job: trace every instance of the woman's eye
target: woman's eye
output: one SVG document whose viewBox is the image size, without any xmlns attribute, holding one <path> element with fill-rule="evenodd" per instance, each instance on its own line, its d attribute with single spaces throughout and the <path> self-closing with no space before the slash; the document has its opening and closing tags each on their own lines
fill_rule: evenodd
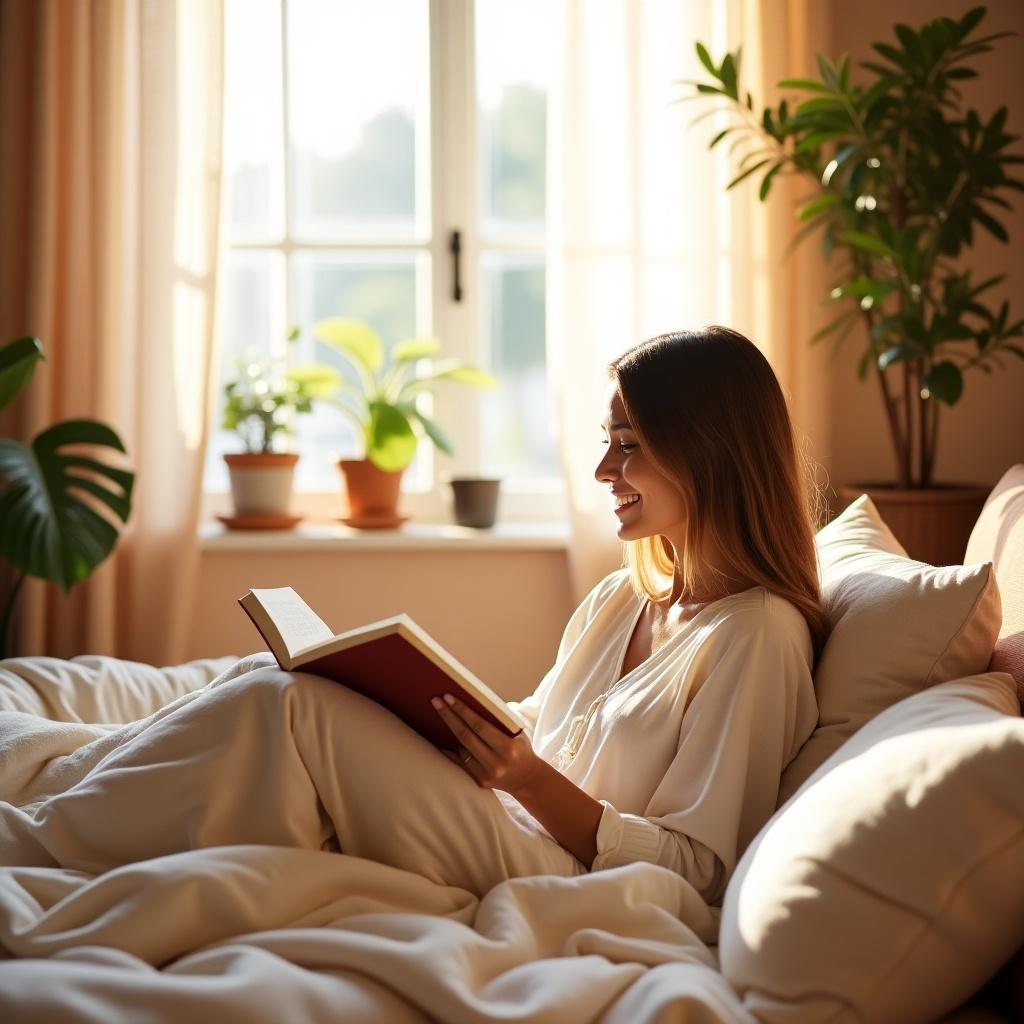
<svg viewBox="0 0 1024 1024">
<path fill-rule="evenodd" d="M 620 442 L 619 446 L 621 451 L 626 452 L 631 451 L 637 447 L 639 447 L 634 443 L 630 443 Z"/>
</svg>

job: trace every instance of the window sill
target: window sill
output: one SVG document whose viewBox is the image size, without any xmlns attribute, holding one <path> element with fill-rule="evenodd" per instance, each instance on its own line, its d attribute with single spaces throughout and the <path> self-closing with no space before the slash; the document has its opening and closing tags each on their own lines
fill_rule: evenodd
<svg viewBox="0 0 1024 1024">
<path fill-rule="evenodd" d="M 229 530 L 218 523 L 205 522 L 199 528 L 200 549 L 204 551 L 275 550 L 301 551 L 348 550 L 364 551 L 383 550 L 446 550 L 459 549 L 469 551 L 502 550 L 550 550 L 567 549 L 569 541 L 569 528 L 560 522 L 499 524 L 490 529 L 477 529 L 442 523 L 409 522 L 395 529 L 379 530 L 358 530 L 342 524 L 310 522 L 289 530 Z"/>
</svg>

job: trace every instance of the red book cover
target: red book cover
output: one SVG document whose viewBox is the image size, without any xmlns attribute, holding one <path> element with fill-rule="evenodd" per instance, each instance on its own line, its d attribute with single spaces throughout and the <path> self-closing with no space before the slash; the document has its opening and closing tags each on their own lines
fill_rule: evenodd
<svg viewBox="0 0 1024 1024">
<path fill-rule="evenodd" d="M 374 700 L 391 711 L 440 748 L 457 749 L 458 744 L 431 704 L 431 698 L 451 693 L 509 735 L 514 734 L 466 690 L 397 632 L 305 662 L 295 669 L 328 677 Z"/>
</svg>

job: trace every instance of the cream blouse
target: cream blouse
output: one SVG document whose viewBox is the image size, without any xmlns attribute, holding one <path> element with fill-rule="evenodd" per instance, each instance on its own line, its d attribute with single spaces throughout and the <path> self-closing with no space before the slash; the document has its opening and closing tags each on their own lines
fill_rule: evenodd
<svg viewBox="0 0 1024 1024">
<path fill-rule="evenodd" d="M 603 805 L 593 871 L 642 860 L 660 864 L 682 874 L 711 904 L 719 900 L 742 852 L 775 809 L 781 773 L 816 726 L 817 709 L 811 677 L 812 645 L 807 623 L 793 604 L 759 587 L 717 600 L 700 611 L 649 658 L 619 679 L 628 644 L 645 604 L 631 588 L 628 570 L 621 569 L 600 581 L 575 611 L 564 632 L 555 663 L 532 696 L 512 705 L 526 718 L 535 751 Z"/>
</svg>

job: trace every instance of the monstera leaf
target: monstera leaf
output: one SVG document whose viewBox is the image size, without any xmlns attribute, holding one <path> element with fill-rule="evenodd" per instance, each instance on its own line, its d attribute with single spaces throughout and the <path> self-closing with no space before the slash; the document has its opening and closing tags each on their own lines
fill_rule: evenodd
<svg viewBox="0 0 1024 1024">
<path fill-rule="evenodd" d="M 31 575 L 57 584 L 66 592 L 85 578 L 110 554 L 119 536 L 115 521 L 126 522 L 130 513 L 134 472 L 101 462 L 82 451 L 82 446 L 108 448 L 122 453 L 126 450 L 116 432 L 103 424 L 89 419 L 63 421 L 43 431 L 28 445 L 9 439 L 0 439 L 0 557 L 9 560 L 18 571 L 0 609 L 0 658 L 5 657 L 13 610 L 24 578 Z M 0 410 L 7 406 L 28 383 L 38 363 L 45 358 L 40 340 L 32 337 L 22 337 L 0 347 Z"/>
<path fill-rule="evenodd" d="M 0 349 L 0 410 L 6 407 L 29 380 L 38 362 L 45 358 L 40 342 L 36 338 L 27 336 L 17 339 Z"/>
<path fill-rule="evenodd" d="M 0 440 L 0 478 L 7 484 L 0 496 L 0 553 L 26 574 L 55 582 L 66 592 L 83 579 L 110 554 L 118 538 L 118 529 L 97 509 L 102 508 L 125 523 L 130 512 L 134 472 L 105 464 L 76 450 L 81 445 L 105 447 L 124 453 L 125 449 L 118 435 L 110 428 L 93 420 L 79 419 L 62 422 L 40 433 L 29 446 L 10 440 Z"/>
</svg>

